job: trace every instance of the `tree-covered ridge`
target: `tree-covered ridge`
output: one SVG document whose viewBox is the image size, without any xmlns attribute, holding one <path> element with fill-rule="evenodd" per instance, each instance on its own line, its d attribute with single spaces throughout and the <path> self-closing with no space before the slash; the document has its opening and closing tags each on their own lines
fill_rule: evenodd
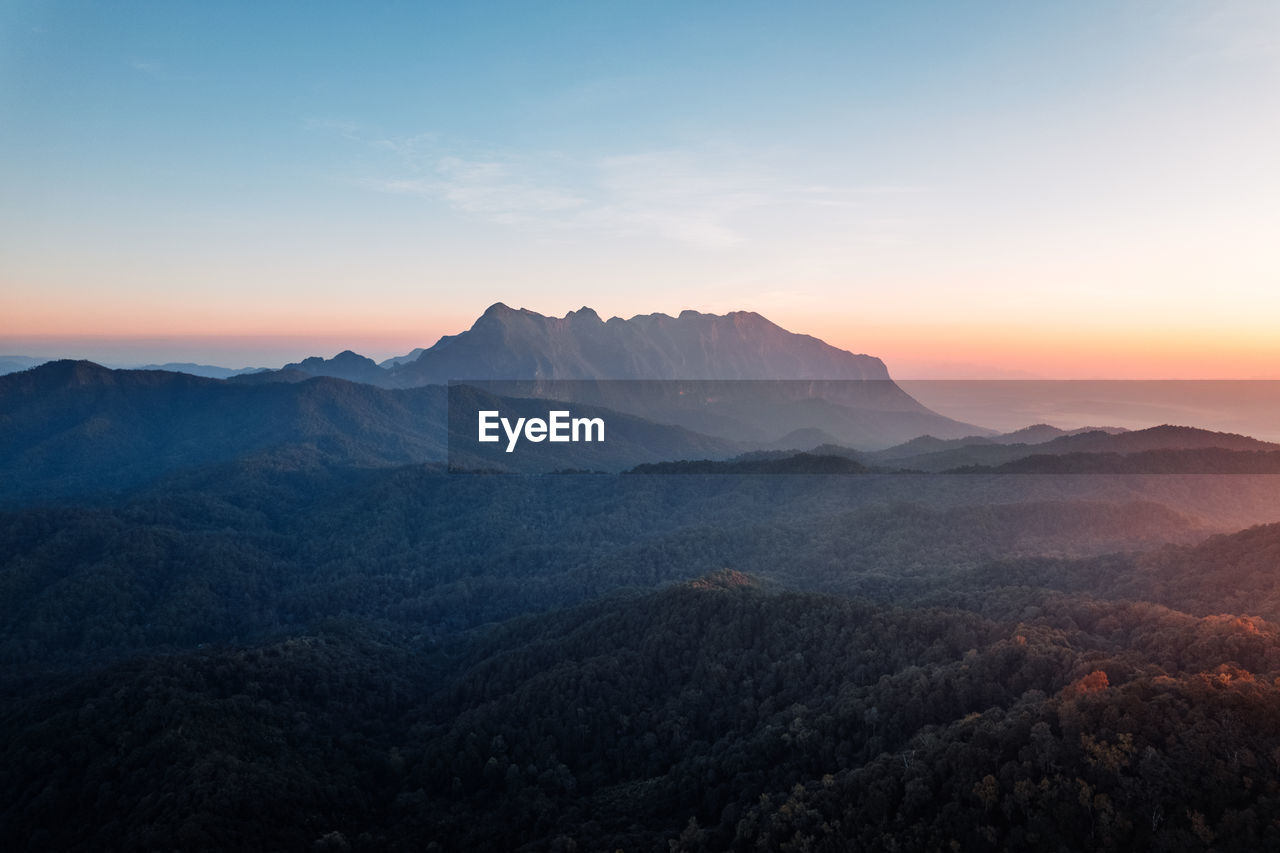
<svg viewBox="0 0 1280 853">
<path fill-rule="evenodd" d="M 725 577 L 515 621 L 436 649 L 410 636 L 333 623 L 316 633 L 247 647 L 223 647 L 119 664 L 60 683 L 31 679 L 3 704 L 2 832 L 45 849 L 278 847 L 332 849 L 667 849 L 945 849 L 1189 849 L 1254 850 L 1275 843 L 1280 810 L 1279 629 L 1263 619 L 1197 618 L 1153 605 L 1009 590 L 1024 618 L 994 619 L 952 608 L 890 607 L 836 597 L 768 590 Z"/>
<path fill-rule="evenodd" d="M 731 475 L 754 474 L 855 474 L 870 473 L 872 469 L 847 456 L 810 453 L 744 457 L 721 461 L 711 460 L 693 460 L 642 464 L 626 472 L 633 474 L 725 474 Z"/>
<path fill-rule="evenodd" d="M 438 387 L 391 391 L 326 377 L 293 384 L 238 384 L 165 371 L 107 369 L 87 361 L 58 361 L 21 373 L 0 376 L 0 505 L 44 503 L 93 495 L 116 495 L 176 474 L 240 460 L 303 468 L 335 466 L 374 468 L 445 459 L 445 391 Z"/>
<path fill-rule="evenodd" d="M 1167 449 L 1126 453 L 1104 452 L 1074 452 L 1057 455 L 1035 454 L 994 466 L 973 465 L 953 469 L 950 473 L 1053 474 L 1178 474 L 1199 475 L 1280 474 L 1280 451 L 1236 450 L 1217 448 L 1196 449 Z"/>
<path fill-rule="evenodd" d="M 1167 426 L 1116 434 L 1099 431 L 1063 435 L 1040 444 L 988 442 L 905 456 L 862 453 L 819 443 L 806 453 L 788 446 L 788 440 L 826 442 L 833 430 L 859 446 L 876 446 L 890 434 L 918 435 L 936 417 L 913 402 L 903 410 L 892 382 L 729 382 L 688 395 L 694 402 L 663 411 L 661 401 L 681 394 L 631 390 L 603 394 L 594 408 L 582 402 L 581 413 L 609 420 L 607 441 L 529 444 L 519 453 L 505 453 L 505 445 L 475 442 L 475 423 L 462 404 L 506 411 L 514 417 L 546 417 L 550 390 L 528 399 L 474 392 L 448 402 L 443 385 L 393 390 L 321 375 L 296 382 L 267 382 L 260 373 L 225 381 L 160 370 L 112 370 L 84 361 L 59 361 L 0 377 L 0 505 L 13 507 L 70 500 L 110 500 L 230 465 L 257 465 L 302 471 L 322 469 L 375 469 L 407 464 L 452 464 L 457 468 L 544 472 L 564 469 L 618 471 L 656 463 L 646 473 L 852 474 L 870 471 L 1071 474 L 1273 474 L 1280 471 L 1280 452 L 1275 445 L 1238 435 Z M 696 460 L 725 459 L 755 448 L 753 454 L 721 463 Z M 607 404 L 616 397 L 631 404 L 615 411 Z M 929 447 L 926 436 L 910 444 Z"/>
<path fill-rule="evenodd" d="M 0 512 L 0 849 L 68 849 L 659 850 L 869 849 L 1187 849 L 1190 839 L 1212 838 L 1213 850 L 1270 845 L 1280 739 L 1270 715 L 1280 666 L 1279 524 L 1205 539 L 1212 530 L 1274 511 L 1271 478 L 719 475 L 596 477 L 456 476 L 426 466 L 363 470 L 274 459 L 194 470 L 118 501 Z"/>
<path fill-rule="evenodd" d="M 523 477 L 457 476 L 416 468 L 379 472 L 293 472 L 252 468 L 224 469 L 183 489 L 145 494 L 120 505 L 48 508 L 0 514 L 0 661 L 21 669 L 268 636 L 334 618 L 369 620 L 437 638 L 516 615 L 570 606 L 616 589 L 648 588 L 729 567 L 784 585 L 898 602 L 925 596 L 975 595 L 1013 573 L 1040 571 L 1028 559 L 1047 554 L 1078 557 L 1197 540 L 1208 531 L 1202 520 L 1138 498 L 1142 490 L 1064 492 L 1052 477 L 1039 489 L 1012 491 L 995 480 L 966 493 L 936 480 L 735 476 Z M 1040 586 L 1103 590 L 1091 563 L 1043 571 Z M 1022 561 L 984 577 L 979 574 L 1000 559 Z"/>
</svg>

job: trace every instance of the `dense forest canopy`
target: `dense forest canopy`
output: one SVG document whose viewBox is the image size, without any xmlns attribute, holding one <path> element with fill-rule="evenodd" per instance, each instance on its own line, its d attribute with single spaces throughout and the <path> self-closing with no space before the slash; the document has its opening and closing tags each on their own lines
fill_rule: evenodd
<svg viewBox="0 0 1280 853">
<path fill-rule="evenodd" d="M 1270 478 L 838 476 L 755 474 L 584 476 L 453 475 L 421 465 L 392 470 L 247 462 L 185 474 L 122 499 L 14 510 L 0 515 L 3 688 L 5 845 L 18 849 L 309 847 L 320 849 L 779 849 L 993 849 L 1032 846 L 1048 849 L 1252 849 L 1275 841 L 1280 738 L 1273 681 L 1280 675 L 1279 525 L 1205 538 L 1271 506 Z"/>
<path fill-rule="evenodd" d="M 1001 436 L 919 438 L 877 454 L 831 444 L 824 429 L 791 434 L 815 445 L 671 458 L 610 475 L 577 468 L 546 475 L 457 472 L 419 421 L 442 418 L 442 388 L 383 389 L 332 378 L 249 377 L 235 384 L 162 372 L 121 372 L 64 361 L 53 393 L 10 377 L 0 469 L 0 680 L 0 848 L 19 850 L 1103 850 L 1263 849 L 1280 845 L 1280 497 L 1273 446 L 1240 436 L 1171 427 L 1126 432 L 1036 427 Z M 671 430 L 669 449 L 709 447 Z"/>
</svg>

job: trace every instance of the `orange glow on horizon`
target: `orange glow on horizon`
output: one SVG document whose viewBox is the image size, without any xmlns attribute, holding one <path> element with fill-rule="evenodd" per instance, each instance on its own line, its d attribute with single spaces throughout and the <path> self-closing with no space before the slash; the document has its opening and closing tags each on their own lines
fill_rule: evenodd
<svg viewBox="0 0 1280 853">
<path fill-rule="evenodd" d="M 1228 332 L 1219 329 L 1127 327 L 1118 321 L 1081 326 L 1061 323 L 1038 326 L 1004 321 L 940 323 L 922 323 L 864 317 L 853 321 L 834 312 L 823 315 L 787 311 L 780 306 L 763 314 L 790 331 L 812 335 L 840 348 L 881 358 L 896 379 L 1034 378 L 1055 379 L 1280 379 L 1280 341 L 1261 319 Z M 392 313 L 384 302 L 336 306 L 327 303 L 261 306 L 249 311 L 240 303 L 211 299 L 197 308 L 174 297 L 143 308 L 125 305 L 104 296 L 72 306 L 52 302 L 8 304 L 0 297 L 0 347 L 20 356 L 26 346 L 43 355 L 56 349 L 59 341 L 74 340 L 85 347 L 97 343 L 121 348 L 131 343 L 170 344 L 177 361 L 186 350 L 223 351 L 232 359 L 239 350 L 281 352 L 290 361 L 309 355 L 330 356 L 346 348 L 379 359 L 432 345 L 443 336 L 463 332 L 476 320 L 474 308 L 440 311 L 414 306 Z"/>
<path fill-rule="evenodd" d="M 895 378 L 1196 379 L 1280 379 L 1280 342 L 1271 331 L 1241 329 L 1231 333 L 1182 330 L 1104 328 L 1012 327 L 994 325 L 980 326 L 888 326 L 860 325 L 853 329 L 836 327 L 809 332 L 839 347 L 882 358 Z"/>
</svg>

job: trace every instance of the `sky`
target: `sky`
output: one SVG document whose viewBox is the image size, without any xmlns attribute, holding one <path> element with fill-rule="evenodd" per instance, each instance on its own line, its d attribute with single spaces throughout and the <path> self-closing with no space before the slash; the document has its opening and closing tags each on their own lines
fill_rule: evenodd
<svg viewBox="0 0 1280 853">
<path fill-rule="evenodd" d="M 114 363 L 181 361 L 262 367 L 351 348 L 381 360 L 464 329 L 493 301 L 558 315 L 587 304 L 604 316 L 753 309 L 787 328 L 883 358 L 898 378 L 1280 378 L 1280 4 L 1267 0 L 1076 0 L 1072 2 L 700 3 L 97 3 L 9 1 L 0 8 L 0 354 L 87 357 Z"/>
</svg>

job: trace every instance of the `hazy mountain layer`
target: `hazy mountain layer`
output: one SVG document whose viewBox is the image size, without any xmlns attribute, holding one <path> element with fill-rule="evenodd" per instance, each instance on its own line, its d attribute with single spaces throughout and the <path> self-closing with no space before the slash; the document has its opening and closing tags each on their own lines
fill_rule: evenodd
<svg viewBox="0 0 1280 853">
<path fill-rule="evenodd" d="M 590 404 L 733 441 L 768 445 L 796 431 L 823 431 L 835 441 L 866 449 L 882 448 L 927 433 L 951 439 L 983 432 L 983 428 L 951 420 L 925 408 L 895 385 L 881 360 L 840 350 L 810 336 L 788 332 L 753 312 L 735 312 L 722 316 L 686 311 L 676 317 L 654 314 L 604 321 L 588 307 L 559 318 L 495 303 L 465 332 L 444 338 L 412 359 L 407 356 L 378 363 L 347 350 L 332 358 L 311 357 L 273 372 L 236 377 L 238 383 L 297 382 L 312 376 L 329 376 L 391 389 L 470 380 L 514 382 L 519 388 L 488 389 L 503 396 L 530 396 Z M 759 380 L 754 386 L 724 384 L 708 392 L 696 384 L 718 380 Z M 602 380 L 598 385 L 574 384 L 574 380 Z M 611 383 L 607 380 L 639 380 L 641 384 Z M 671 380 L 693 383 L 689 388 L 670 384 Z M 789 380 L 770 386 L 769 380 Z"/>
<path fill-rule="evenodd" d="M 903 443 L 876 453 L 875 458 L 883 461 L 900 459 L 979 445 L 1039 445 L 1061 437 L 1093 432 L 1101 432 L 1114 434 L 1128 431 L 1122 428 L 1104 427 L 1089 427 L 1073 430 L 1065 430 L 1046 424 L 1036 424 L 1012 432 L 989 435 L 971 435 L 956 439 L 945 439 L 930 435 L 923 435 Z"/>
<path fill-rule="evenodd" d="M 1061 456 L 1068 454 L 1130 454 L 1160 451 L 1183 451 L 1217 449 L 1236 452 L 1263 452 L 1280 450 L 1280 444 L 1262 441 L 1250 437 L 1189 427 L 1164 425 L 1146 429 L 1123 432 L 1096 430 L 1066 434 L 1042 443 L 996 443 L 982 439 L 966 440 L 956 445 L 943 442 L 946 448 L 912 454 L 911 449 L 937 447 L 939 443 L 927 437 L 871 456 L 876 461 L 902 468 L 937 472 L 977 466 L 995 468 L 1036 455 Z"/>
<path fill-rule="evenodd" d="M 236 384 L 171 372 L 111 370 L 89 362 L 58 361 L 0 378 L 0 499 L 49 500 L 131 487 L 179 470 L 270 452 L 283 464 L 373 466 L 444 459 L 444 389 L 430 388 L 393 391 L 327 378 L 302 383 Z"/>
<path fill-rule="evenodd" d="M 25 370 L 38 365 L 47 360 L 23 356 L 0 356 L 0 375 Z"/>
<path fill-rule="evenodd" d="M 295 372 L 308 374 L 314 376 L 327 376 L 352 381 L 389 387 L 390 383 L 385 371 L 371 359 L 346 350 L 330 359 L 325 359 L 313 356 L 298 363 L 287 364 L 280 370 L 287 374 Z"/>
<path fill-rule="evenodd" d="M 399 364 L 412 362 L 417 360 L 426 350 L 422 346 L 414 349 L 406 355 L 393 357 L 386 359 L 378 364 L 380 368 L 389 369 Z"/>
<path fill-rule="evenodd" d="M 218 366 L 183 362 L 179 363 L 172 362 L 161 364 L 152 364 L 127 368 L 138 370 L 158 370 L 179 372 L 197 376 L 220 379 L 224 379 L 236 376 L 261 373 L 270 370 L 266 368 L 243 368 L 235 369 Z"/>
</svg>

